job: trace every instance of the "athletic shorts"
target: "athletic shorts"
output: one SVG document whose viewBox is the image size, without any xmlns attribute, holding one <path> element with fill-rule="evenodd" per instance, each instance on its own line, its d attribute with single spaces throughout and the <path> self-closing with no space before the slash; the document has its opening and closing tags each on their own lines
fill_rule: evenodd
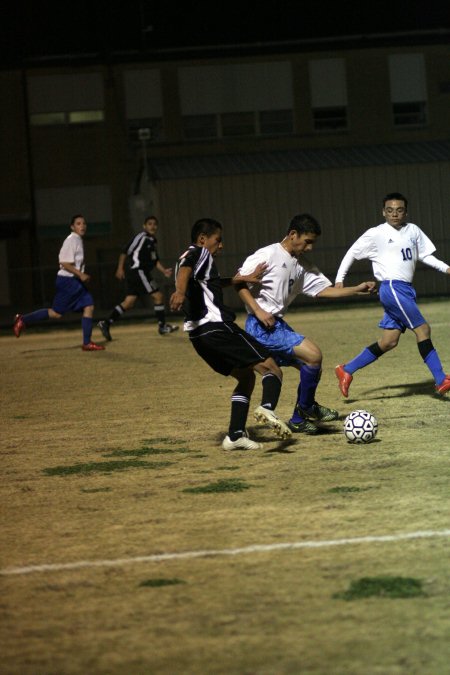
<svg viewBox="0 0 450 675">
<path fill-rule="evenodd" d="M 57 274 L 56 281 L 56 293 L 52 305 L 52 309 L 59 314 L 63 315 L 68 312 L 80 312 L 86 307 L 94 304 L 93 298 L 83 283 L 76 277 L 68 277 Z"/>
<path fill-rule="evenodd" d="M 245 368 L 264 361 L 271 356 L 270 352 L 239 326 L 233 322 L 209 322 L 189 332 L 189 337 L 193 346 L 201 358 L 215 371 L 225 376 L 229 376 L 234 368 Z"/>
<path fill-rule="evenodd" d="M 407 282 L 395 280 L 388 280 L 382 282 L 379 289 L 379 297 L 385 311 L 383 318 L 378 325 L 384 329 L 397 329 L 403 332 L 407 329 L 413 329 L 427 322 L 419 310 L 416 301 L 416 294 L 415 290 L 411 284 Z"/>
<path fill-rule="evenodd" d="M 142 296 L 155 293 L 159 290 L 157 283 L 152 278 L 149 272 L 139 269 L 130 269 L 126 271 L 126 291 L 127 295 L 138 296 Z"/>
<path fill-rule="evenodd" d="M 270 328 L 265 327 L 254 315 L 248 315 L 245 326 L 248 333 L 270 350 L 272 356 L 279 366 L 289 366 L 296 365 L 301 363 L 300 359 L 294 354 L 293 348 L 303 342 L 305 336 L 297 333 L 281 318 L 277 318 L 274 326 Z"/>
</svg>

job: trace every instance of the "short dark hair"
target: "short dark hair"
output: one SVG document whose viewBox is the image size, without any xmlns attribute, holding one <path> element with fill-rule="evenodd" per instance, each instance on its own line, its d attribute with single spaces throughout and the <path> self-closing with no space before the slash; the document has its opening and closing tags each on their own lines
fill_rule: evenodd
<svg viewBox="0 0 450 675">
<path fill-rule="evenodd" d="M 144 224 L 146 224 L 149 220 L 153 220 L 158 224 L 159 222 L 157 217 L 153 215 L 147 215 L 144 220 Z"/>
<path fill-rule="evenodd" d="M 213 219 L 209 218 L 201 218 L 195 222 L 192 228 L 191 233 L 191 243 L 195 243 L 200 235 L 203 234 L 207 236 L 211 236 L 217 232 L 222 230 L 222 225 L 217 221 Z"/>
<path fill-rule="evenodd" d="M 398 192 L 394 192 L 386 195 L 383 199 L 383 208 L 384 208 L 387 201 L 395 200 L 400 201 L 398 200 L 404 201 L 406 210 L 407 210 L 408 206 L 408 201 L 405 196 Z"/>
<path fill-rule="evenodd" d="M 77 219 L 79 218 L 83 218 L 84 220 L 84 216 L 81 214 L 77 214 L 73 216 L 72 217 L 70 221 L 70 227 L 72 227 Z"/>
<path fill-rule="evenodd" d="M 303 234 L 309 233 L 313 233 L 320 237 L 321 233 L 321 228 L 318 222 L 314 217 L 307 213 L 302 213 L 304 214 L 299 214 L 293 217 L 290 223 L 286 234 L 289 234 L 292 230 L 296 231 L 298 235 Z"/>
</svg>

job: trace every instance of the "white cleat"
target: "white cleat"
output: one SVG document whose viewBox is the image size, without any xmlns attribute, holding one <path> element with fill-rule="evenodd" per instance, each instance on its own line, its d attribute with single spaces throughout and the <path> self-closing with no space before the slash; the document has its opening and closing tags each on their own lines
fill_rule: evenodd
<svg viewBox="0 0 450 675">
<path fill-rule="evenodd" d="M 245 435 L 241 437 L 234 441 L 232 441 L 228 435 L 224 439 L 222 445 L 223 450 L 257 450 L 263 448 L 262 444 L 253 441 Z"/>
<path fill-rule="evenodd" d="M 283 421 L 279 419 L 273 411 L 262 406 L 258 406 L 254 412 L 254 416 L 257 421 L 263 424 L 267 424 L 271 428 L 272 428 L 279 437 L 283 439 L 290 438 L 292 435 L 292 433 L 288 426 Z"/>
</svg>

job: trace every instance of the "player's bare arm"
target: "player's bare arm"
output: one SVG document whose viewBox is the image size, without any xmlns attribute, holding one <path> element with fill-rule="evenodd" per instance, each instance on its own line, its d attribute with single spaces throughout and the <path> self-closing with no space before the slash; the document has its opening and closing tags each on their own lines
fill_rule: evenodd
<svg viewBox="0 0 450 675">
<path fill-rule="evenodd" d="M 166 268 L 162 265 L 160 261 L 157 261 L 156 266 L 156 267 L 165 277 L 169 278 L 172 274 L 172 268 Z"/>
<path fill-rule="evenodd" d="M 170 309 L 173 311 L 178 311 L 182 309 L 182 306 L 186 296 L 186 293 L 189 280 L 192 274 L 192 268 L 187 266 L 183 267 L 180 267 L 176 278 L 176 289 L 172 295 L 170 299 Z"/>
<path fill-rule="evenodd" d="M 267 268 L 267 263 L 259 263 L 252 272 L 246 275 L 242 275 L 238 272 L 234 277 L 221 277 L 221 287 L 228 287 L 232 285 L 238 288 L 245 287 L 247 283 L 253 284 L 260 283 L 265 271 Z"/>
<path fill-rule="evenodd" d="M 252 295 L 249 289 L 244 285 L 239 286 L 238 294 L 241 299 L 261 323 L 268 328 L 271 328 L 275 323 L 275 317 L 270 313 L 261 308 L 259 304 L 256 300 Z"/>
<path fill-rule="evenodd" d="M 125 267 L 126 254 L 120 254 L 117 267 L 115 274 L 115 275 L 117 279 L 122 280 L 125 278 L 125 270 L 124 265 Z"/>
<path fill-rule="evenodd" d="M 74 266 L 73 263 L 65 262 L 60 262 L 60 266 L 65 270 L 69 272 L 80 279 L 84 283 L 89 283 L 91 276 L 81 271 Z"/>
<path fill-rule="evenodd" d="M 366 281 L 356 286 L 344 287 L 342 282 L 336 282 L 335 286 L 328 287 L 317 294 L 317 297 L 331 298 L 344 297 L 348 297 L 354 295 L 369 295 L 376 292 L 376 281 Z"/>
</svg>

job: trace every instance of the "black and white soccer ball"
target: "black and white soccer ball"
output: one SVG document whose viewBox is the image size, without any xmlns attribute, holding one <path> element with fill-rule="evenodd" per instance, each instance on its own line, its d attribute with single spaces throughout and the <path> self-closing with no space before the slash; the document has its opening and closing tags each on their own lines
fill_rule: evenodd
<svg viewBox="0 0 450 675">
<path fill-rule="evenodd" d="M 369 443 L 375 439 L 378 429 L 378 423 L 376 418 L 369 412 L 365 410 L 354 410 L 346 418 L 344 424 L 344 433 L 347 439 L 351 443 Z"/>
</svg>

